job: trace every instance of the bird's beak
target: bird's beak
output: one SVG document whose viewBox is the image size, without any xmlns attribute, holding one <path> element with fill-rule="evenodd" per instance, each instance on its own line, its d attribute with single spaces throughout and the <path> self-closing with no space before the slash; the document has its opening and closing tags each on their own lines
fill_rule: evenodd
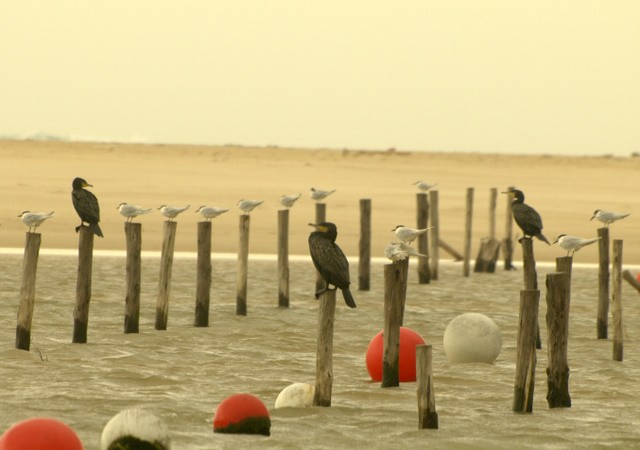
<svg viewBox="0 0 640 450">
<path fill-rule="evenodd" d="M 552 243 L 555 244 L 557 243 L 559 239 L 557 239 Z"/>
<path fill-rule="evenodd" d="M 93 185 L 86 182 L 84 182 L 83 185 L 83 187 L 93 187 Z"/>
<path fill-rule="evenodd" d="M 308 225 L 317 229 L 318 229 L 318 225 L 312 223 L 308 223 Z"/>
<path fill-rule="evenodd" d="M 591 221 L 592 220 L 596 217 L 595 216 L 594 214 L 589 220 Z"/>
</svg>

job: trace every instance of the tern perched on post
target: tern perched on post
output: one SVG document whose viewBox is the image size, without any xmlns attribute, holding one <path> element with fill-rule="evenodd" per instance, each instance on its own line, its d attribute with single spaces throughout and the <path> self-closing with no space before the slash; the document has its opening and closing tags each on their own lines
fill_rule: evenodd
<svg viewBox="0 0 640 450">
<path fill-rule="evenodd" d="M 401 225 L 399 225 L 390 231 L 394 231 L 396 235 L 401 241 L 401 242 L 409 244 L 416 239 L 422 234 L 426 233 L 426 232 L 434 227 L 430 227 L 422 229 L 417 229 L 408 227 Z"/>
<path fill-rule="evenodd" d="M 263 200 L 247 200 L 243 199 L 239 201 L 238 205 L 245 215 L 247 215 L 255 208 L 263 203 Z"/>
<path fill-rule="evenodd" d="M 567 256 L 573 256 L 574 253 L 583 247 L 587 245 L 592 244 L 598 241 L 600 237 L 585 239 L 580 237 L 572 236 L 564 234 L 560 234 L 554 242 L 554 244 L 558 243 L 560 247 L 567 251 Z"/>
<path fill-rule="evenodd" d="M 437 185 L 437 183 L 431 184 L 427 183 L 423 181 L 420 180 L 413 183 L 419 190 L 424 191 L 428 191 Z"/>
<path fill-rule="evenodd" d="M 162 206 L 158 208 L 163 215 L 169 219 L 169 221 L 173 221 L 178 215 L 188 209 L 191 206 L 189 205 L 178 207 L 166 205 L 162 205 Z"/>
<path fill-rule="evenodd" d="M 285 195 L 281 196 L 280 202 L 285 208 L 290 209 L 301 196 L 300 192 L 299 194 Z"/>
<path fill-rule="evenodd" d="M 335 188 L 334 190 L 325 190 L 315 189 L 313 186 L 311 189 L 311 198 L 317 202 L 319 202 L 324 199 L 328 196 L 335 192 Z"/>
<path fill-rule="evenodd" d="M 133 219 L 139 215 L 148 214 L 153 209 L 151 208 L 146 209 L 136 205 L 132 205 L 123 202 L 119 205 L 117 209 L 118 209 L 121 215 L 127 218 L 127 222 L 131 222 Z"/>
<path fill-rule="evenodd" d="M 628 217 L 631 213 L 620 213 L 608 211 L 604 211 L 599 209 L 594 211 L 594 213 L 590 220 L 596 219 L 604 224 L 607 229 L 610 224 L 614 222 L 622 219 Z"/>
<path fill-rule="evenodd" d="M 198 208 L 194 213 L 200 213 L 202 217 L 209 221 L 214 218 L 228 211 L 228 209 L 216 207 L 211 207 L 203 205 Z"/>
<path fill-rule="evenodd" d="M 35 229 L 39 226 L 46 220 L 52 217 L 54 213 L 54 211 L 47 213 L 41 212 L 37 212 L 23 211 L 18 217 L 22 218 L 23 223 L 29 227 L 29 232 L 35 232 Z"/>
</svg>

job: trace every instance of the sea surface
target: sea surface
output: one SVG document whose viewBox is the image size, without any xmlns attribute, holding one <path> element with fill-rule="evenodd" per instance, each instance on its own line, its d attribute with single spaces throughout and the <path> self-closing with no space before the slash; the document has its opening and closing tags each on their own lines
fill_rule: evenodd
<svg viewBox="0 0 640 450">
<path fill-rule="evenodd" d="M 167 331 L 154 330 L 158 285 L 159 257 L 143 256 L 141 296 L 140 334 L 124 334 L 125 260 L 123 256 L 95 256 L 87 344 L 72 344 L 77 257 L 73 255 L 40 253 L 30 351 L 15 350 L 15 330 L 21 278 L 22 254 L 0 254 L 0 433 L 25 418 L 46 416 L 61 420 L 77 432 L 86 449 L 98 449 L 102 430 L 111 417 L 127 407 L 146 408 L 168 423 L 174 450 L 234 449 L 387 449 L 640 448 L 640 296 L 623 282 L 624 362 L 614 362 L 612 340 L 596 340 L 597 269 L 576 266 L 573 273 L 569 339 L 571 408 L 549 409 L 546 399 L 546 341 L 544 276 L 555 270 L 549 265 L 538 264 L 538 279 L 541 286 L 540 323 L 543 348 L 538 351 L 533 414 L 512 413 L 519 300 L 523 285 L 522 270 L 463 276 L 460 263 L 441 263 L 438 280 L 418 285 L 415 265 L 410 268 L 404 325 L 418 332 L 433 349 L 434 386 L 439 423 L 438 430 L 418 430 L 416 383 L 403 383 L 397 388 L 384 388 L 370 380 L 365 363 L 366 346 L 383 327 L 383 261 L 373 261 L 370 292 L 353 291 L 359 308 L 348 310 L 339 293 L 335 321 L 332 407 L 273 409 L 280 390 L 295 382 L 315 383 L 315 370 L 318 304 L 313 296 L 315 272 L 309 258 L 292 258 L 290 284 L 291 308 L 278 308 L 277 265 L 273 259 L 249 259 L 248 316 L 235 315 L 237 261 L 214 256 L 209 328 L 194 328 L 196 260 L 189 256 L 174 258 Z M 502 350 L 494 364 L 452 364 L 447 361 L 442 342 L 446 325 L 464 312 L 479 312 L 492 318 L 501 330 Z M 234 393 L 249 393 L 259 397 L 271 412 L 271 437 L 213 434 L 212 421 L 218 404 Z M 352 261 L 352 278 L 357 280 L 357 261 Z"/>
</svg>

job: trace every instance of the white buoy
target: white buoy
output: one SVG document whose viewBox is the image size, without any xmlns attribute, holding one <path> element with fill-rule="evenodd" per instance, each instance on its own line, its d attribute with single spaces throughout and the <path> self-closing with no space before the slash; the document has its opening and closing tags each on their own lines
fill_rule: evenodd
<svg viewBox="0 0 640 450">
<path fill-rule="evenodd" d="M 483 314 L 475 313 L 465 313 L 453 319 L 448 325 L 444 334 L 443 341 L 445 353 L 450 363 L 465 363 L 474 362 L 493 363 L 501 351 L 502 341 L 500 331 L 496 323 L 491 319 Z"/>
<path fill-rule="evenodd" d="M 313 404 L 313 400 L 315 392 L 315 386 L 305 383 L 294 383 L 282 390 L 275 401 L 275 408 L 294 407 L 311 407 Z"/>
<path fill-rule="evenodd" d="M 156 450 L 170 450 L 171 446 L 171 441 L 167 425 L 160 419 L 154 415 L 146 411 L 138 409 L 126 409 L 115 415 L 105 426 L 101 438 L 101 450 L 108 450 L 112 448 L 136 448 L 134 443 L 145 443 L 153 445 Z M 128 441 L 129 447 L 111 446 L 118 441 Z"/>
</svg>

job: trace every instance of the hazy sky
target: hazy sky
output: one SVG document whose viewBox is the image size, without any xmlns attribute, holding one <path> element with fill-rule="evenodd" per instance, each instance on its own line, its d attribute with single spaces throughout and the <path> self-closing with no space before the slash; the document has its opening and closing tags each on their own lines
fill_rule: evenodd
<svg viewBox="0 0 640 450">
<path fill-rule="evenodd" d="M 108 0 L 19 0 L 0 3 L 0 135 L 25 137 L 40 132 L 74 139 L 349 148 L 484 151 L 518 153 L 628 154 L 640 151 L 640 1 L 599 0 L 388 0 L 226 0 Z"/>
</svg>

